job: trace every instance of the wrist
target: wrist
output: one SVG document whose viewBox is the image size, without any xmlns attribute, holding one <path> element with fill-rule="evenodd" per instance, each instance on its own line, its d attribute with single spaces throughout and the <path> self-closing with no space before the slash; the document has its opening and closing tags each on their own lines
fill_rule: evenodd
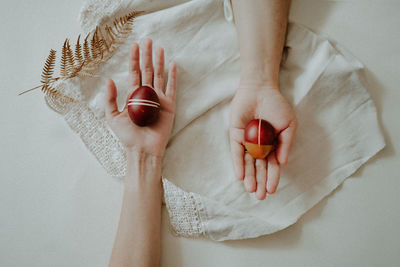
<svg viewBox="0 0 400 267">
<path fill-rule="evenodd" d="M 238 90 L 252 91 L 267 90 L 275 90 L 280 91 L 279 82 L 263 79 L 254 79 L 247 77 L 245 78 L 241 78 L 239 83 Z"/>
<path fill-rule="evenodd" d="M 260 67 L 253 66 L 251 67 L 243 67 L 241 71 L 240 84 L 240 85 L 253 86 L 259 86 L 271 88 L 279 88 L 279 76 L 278 72 L 273 71 Z"/>
<path fill-rule="evenodd" d="M 125 181 L 127 188 L 140 189 L 144 186 L 146 187 L 149 185 L 153 186 L 153 185 L 157 186 L 160 184 L 161 180 L 162 156 L 158 156 L 148 153 L 143 150 L 139 148 L 127 148 L 127 173 Z"/>
<path fill-rule="evenodd" d="M 156 152 L 158 153 L 152 152 L 150 152 L 144 148 L 139 146 L 126 146 L 126 153 L 128 161 L 131 160 L 136 160 L 139 158 L 151 158 L 155 160 L 160 160 L 161 162 L 163 157 L 163 153 L 162 151 Z"/>
<path fill-rule="evenodd" d="M 138 156 L 138 154 L 141 154 L 151 156 L 155 158 L 158 158 L 162 160 L 165 150 L 166 149 L 157 149 L 158 146 L 157 145 L 151 146 L 151 149 L 148 149 L 148 148 L 136 145 L 125 145 L 125 149 L 128 157 L 133 157 L 131 158 Z"/>
</svg>

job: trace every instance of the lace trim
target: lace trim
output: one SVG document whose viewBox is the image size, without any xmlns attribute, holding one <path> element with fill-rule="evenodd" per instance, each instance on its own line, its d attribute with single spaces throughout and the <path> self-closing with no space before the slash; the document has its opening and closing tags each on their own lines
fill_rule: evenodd
<svg viewBox="0 0 400 267">
<path fill-rule="evenodd" d="M 117 138 L 108 127 L 104 121 L 96 117 L 95 113 L 82 101 L 71 106 L 64 116 L 65 120 L 74 132 L 78 133 L 83 142 L 86 146 L 94 155 L 100 163 L 106 170 L 110 174 L 114 176 L 124 176 L 126 172 L 126 152 L 123 146 Z"/>
<path fill-rule="evenodd" d="M 170 222 L 173 228 L 174 234 L 187 237 L 196 237 L 205 234 L 205 227 L 204 223 L 205 209 L 201 200 L 201 196 L 195 193 L 184 191 L 163 177 L 164 193 L 164 197 L 166 205 L 170 218 Z"/>
</svg>

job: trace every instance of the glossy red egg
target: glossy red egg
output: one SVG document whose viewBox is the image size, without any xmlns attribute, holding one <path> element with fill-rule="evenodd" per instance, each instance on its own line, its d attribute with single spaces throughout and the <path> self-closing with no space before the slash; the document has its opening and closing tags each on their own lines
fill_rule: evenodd
<svg viewBox="0 0 400 267">
<path fill-rule="evenodd" d="M 136 125 L 141 126 L 146 126 L 150 125 L 154 123 L 158 120 L 159 116 L 160 108 L 160 102 L 156 92 L 151 87 L 147 86 L 141 86 L 135 90 L 129 98 L 128 103 L 128 112 L 131 119 Z"/>
<path fill-rule="evenodd" d="M 262 159 L 268 156 L 274 146 L 275 140 L 275 130 L 272 125 L 268 122 L 264 120 L 260 119 L 254 119 L 248 123 L 245 129 L 245 147 L 248 153 L 254 158 L 258 159 Z"/>
</svg>

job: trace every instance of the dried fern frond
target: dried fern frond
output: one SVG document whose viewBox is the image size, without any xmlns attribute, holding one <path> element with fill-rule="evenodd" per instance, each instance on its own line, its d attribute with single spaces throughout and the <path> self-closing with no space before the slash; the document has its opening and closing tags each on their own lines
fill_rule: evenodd
<svg viewBox="0 0 400 267">
<path fill-rule="evenodd" d="M 90 62 L 91 61 L 90 50 L 88 39 L 89 37 L 89 33 L 84 40 L 84 44 L 83 48 L 84 47 L 83 51 L 84 57 L 86 62 Z"/>
<path fill-rule="evenodd" d="M 63 46 L 62 50 L 60 66 L 60 73 L 61 77 L 66 77 L 68 76 L 67 67 L 67 56 L 66 45 L 67 39 L 66 39 Z"/>
<path fill-rule="evenodd" d="M 78 66 L 83 64 L 82 45 L 81 47 L 80 40 L 80 36 L 82 35 L 79 35 L 77 41 L 76 45 L 75 46 L 75 58 Z"/>
<path fill-rule="evenodd" d="M 58 91 L 49 84 L 44 84 L 42 88 L 42 92 L 54 98 L 58 97 L 57 92 Z"/>
<path fill-rule="evenodd" d="M 72 49 L 71 49 L 68 38 L 67 40 L 66 47 L 67 65 L 68 75 L 72 75 L 71 74 L 75 68 L 75 61 Z"/>
<path fill-rule="evenodd" d="M 110 47 L 108 43 L 108 39 L 104 36 L 102 31 L 99 27 L 98 30 L 98 35 L 100 40 L 105 47 L 107 51 L 108 50 L 109 50 Z"/>
<path fill-rule="evenodd" d="M 42 77 L 41 82 L 41 83 L 45 84 L 49 82 L 51 79 L 54 72 L 54 68 L 56 59 L 56 51 L 52 49 L 51 49 L 48 57 L 46 60 L 45 65 L 43 69 L 41 77 Z"/>
<path fill-rule="evenodd" d="M 132 30 L 132 25 L 135 17 L 143 13 L 134 11 L 124 16 L 115 19 L 112 26 L 107 25 L 102 29 L 98 27 L 86 36 L 81 45 L 80 39 L 81 35 L 78 36 L 74 52 L 71 48 L 70 42 L 68 38 L 65 40 L 62 48 L 60 64 L 60 77 L 53 78 L 56 56 L 56 51 L 51 49 L 42 71 L 41 80 L 42 85 L 33 88 L 20 93 L 20 95 L 41 87 L 43 93 L 52 98 L 60 100 L 62 102 L 74 102 L 74 99 L 64 95 L 52 86 L 54 82 L 61 79 L 64 80 L 76 77 L 98 77 L 95 73 L 98 67 L 109 59 L 129 35 Z"/>
<path fill-rule="evenodd" d="M 42 92 L 47 96 L 53 99 L 57 99 L 60 103 L 69 103 L 74 102 L 74 99 L 65 95 L 61 93 L 53 87 L 52 86 L 51 84 L 46 84 L 42 86 Z"/>
</svg>

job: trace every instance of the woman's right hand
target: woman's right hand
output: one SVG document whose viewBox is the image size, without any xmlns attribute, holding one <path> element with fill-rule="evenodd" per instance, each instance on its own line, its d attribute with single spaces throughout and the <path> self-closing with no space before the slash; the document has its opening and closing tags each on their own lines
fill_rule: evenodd
<svg viewBox="0 0 400 267">
<path fill-rule="evenodd" d="M 155 55 L 155 65 L 153 69 L 152 54 L 152 39 L 145 39 L 143 44 L 142 57 L 143 62 L 141 71 L 140 65 L 139 46 L 136 42 L 131 47 L 129 59 L 129 70 L 131 83 L 131 87 L 128 96 L 130 96 L 135 89 L 142 85 L 146 85 L 154 88 L 159 98 L 161 106 L 160 115 L 158 120 L 155 124 L 144 127 L 140 127 L 134 124 L 131 120 L 128 113 L 127 104 L 122 111 L 119 111 L 116 101 L 117 91 L 115 83 L 110 78 L 107 82 L 107 86 L 105 100 L 105 117 L 110 127 L 129 151 L 134 151 L 143 152 L 158 157 L 162 157 L 164 153 L 172 128 L 175 114 L 175 98 L 177 74 L 177 68 L 175 62 L 171 62 L 169 66 L 168 82 L 166 88 L 164 88 L 164 52 L 163 48 L 157 48 Z"/>
<path fill-rule="evenodd" d="M 292 108 L 280 92 L 278 86 L 268 86 L 265 81 L 259 81 L 255 79 L 249 80 L 242 79 L 231 104 L 230 131 L 230 136 L 231 152 L 237 178 L 244 181 L 244 187 L 249 193 L 256 192 L 256 197 L 260 200 L 265 199 L 266 193 L 271 194 L 275 193 L 279 182 L 280 174 L 280 166 L 285 165 L 288 161 L 289 151 L 294 138 L 297 126 L 297 121 Z M 259 118 L 269 121 L 276 131 L 278 143 L 275 151 L 271 152 L 266 159 L 255 159 L 251 157 L 249 153 L 245 153 L 244 143 L 245 129 L 248 123 L 252 120 Z"/>
</svg>

